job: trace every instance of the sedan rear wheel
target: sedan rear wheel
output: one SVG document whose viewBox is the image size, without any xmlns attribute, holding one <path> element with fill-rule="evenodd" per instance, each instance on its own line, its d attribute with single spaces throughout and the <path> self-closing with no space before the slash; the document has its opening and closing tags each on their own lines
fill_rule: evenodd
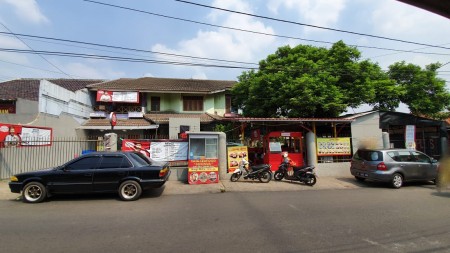
<svg viewBox="0 0 450 253">
<path fill-rule="evenodd" d="M 129 180 L 122 183 L 119 188 L 119 195 L 122 200 L 129 201 L 137 200 L 141 195 L 142 193 L 142 189 L 139 183 L 135 181 L 131 180 Z"/>
<path fill-rule="evenodd" d="M 401 174 L 397 173 L 396 172 L 393 176 L 391 183 L 392 187 L 396 188 L 396 189 L 400 188 L 403 184 L 403 178 Z"/>
<path fill-rule="evenodd" d="M 41 202 L 46 198 L 47 194 L 47 193 L 46 189 L 44 185 L 38 182 L 31 182 L 27 184 L 26 184 L 22 192 L 22 198 L 23 202 L 28 203 L 37 203 Z"/>
</svg>

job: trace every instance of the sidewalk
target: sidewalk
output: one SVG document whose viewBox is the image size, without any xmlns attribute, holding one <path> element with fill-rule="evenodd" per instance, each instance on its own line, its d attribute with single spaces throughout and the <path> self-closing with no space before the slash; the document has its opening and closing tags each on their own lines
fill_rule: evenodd
<svg viewBox="0 0 450 253">
<path fill-rule="evenodd" d="M 349 189 L 360 188 L 352 177 L 319 177 L 316 184 L 313 187 L 307 186 L 301 183 L 293 181 L 277 181 L 273 180 L 268 183 L 261 183 L 257 180 L 254 181 L 250 180 L 243 180 L 241 179 L 237 182 L 232 182 L 228 180 L 223 180 L 216 184 L 190 185 L 180 181 L 167 181 L 162 195 L 193 194 L 223 193 L 230 192 L 247 192 L 270 191 L 292 191 L 313 190 L 336 189 Z M 18 198 L 20 194 L 11 193 L 8 184 L 9 180 L 0 180 L 0 200 L 12 200 Z"/>
</svg>

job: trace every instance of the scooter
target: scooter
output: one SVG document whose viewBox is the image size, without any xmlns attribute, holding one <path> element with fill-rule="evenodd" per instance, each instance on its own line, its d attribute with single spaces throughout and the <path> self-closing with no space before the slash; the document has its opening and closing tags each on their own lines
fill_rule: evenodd
<svg viewBox="0 0 450 253">
<path fill-rule="evenodd" d="M 298 181 L 299 181 L 309 186 L 312 186 L 316 184 L 317 180 L 317 179 L 316 175 L 314 171 L 315 167 L 313 166 L 306 166 L 296 167 L 292 166 L 288 163 L 284 162 L 282 162 L 279 167 L 279 168 L 275 173 L 273 178 L 277 181 L 281 181 L 283 178 L 287 180 Z"/>
<path fill-rule="evenodd" d="M 258 179 L 261 183 L 266 183 L 270 182 L 273 176 L 271 169 L 270 170 L 271 166 L 268 164 L 262 164 L 260 165 L 256 165 L 249 168 L 250 173 L 249 171 L 248 173 L 244 166 L 240 166 L 235 170 L 231 176 L 230 180 L 233 182 L 237 182 L 242 175 L 244 179 L 251 179 L 253 180 Z"/>
</svg>

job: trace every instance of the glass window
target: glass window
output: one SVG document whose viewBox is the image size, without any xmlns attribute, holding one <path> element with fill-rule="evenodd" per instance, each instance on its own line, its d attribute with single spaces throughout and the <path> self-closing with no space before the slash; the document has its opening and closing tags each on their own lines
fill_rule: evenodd
<svg viewBox="0 0 450 253">
<path fill-rule="evenodd" d="M 69 170 L 82 170 L 95 169 L 100 160 L 100 157 L 98 156 L 91 156 L 93 157 L 88 157 L 82 158 L 71 163 L 66 166 L 66 169 Z"/>
<path fill-rule="evenodd" d="M 408 162 L 413 161 L 413 158 L 410 152 L 408 151 L 400 151 L 398 152 L 399 156 L 399 160 L 403 162 Z"/>
<path fill-rule="evenodd" d="M 214 158 L 218 158 L 218 138 L 191 138 L 189 143 L 190 143 L 189 151 L 190 150 L 189 158 L 195 160 L 195 159 Z"/>
<path fill-rule="evenodd" d="M 131 167 L 131 165 L 129 161 L 123 156 L 104 156 L 99 167 L 99 169 L 110 168 L 127 168 Z"/>
<path fill-rule="evenodd" d="M 431 162 L 430 158 L 426 155 L 425 154 L 413 151 L 412 153 L 414 157 L 414 159 L 418 162 L 430 163 Z"/>
<path fill-rule="evenodd" d="M 355 158 L 360 159 L 362 159 L 368 161 L 382 161 L 383 159 L 382 153 L 378 151 L 359 150 L 358 150 L 357 155 L 356 153 Z"/>
<path fill-rule="evenodd" d="M 397 152 L 388 152 L 388 154 L 393 160 L 397 161 L 401 161 L 399 156 Z"/>
<path fill-rule="evenodd" d="M 131 158 L 140 166 L 147 166 L 152 164 L 150 160 L 146 156 L 141 153 L 130 153 Z"/>
</svg>

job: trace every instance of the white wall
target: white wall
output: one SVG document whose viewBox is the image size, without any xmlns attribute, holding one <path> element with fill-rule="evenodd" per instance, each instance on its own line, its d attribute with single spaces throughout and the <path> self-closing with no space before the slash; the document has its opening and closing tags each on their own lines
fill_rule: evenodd
<svg viewBox="0 0 450 253">
<path fill-rule="evenodd" d="M 169 138 L 172 139 L 178 139 L 178 135 L 180 128 L 181 125 L 191 126 L 189 131 L 198 132 L 200 131 L 200 118 L 169 118 Z"/>
<path fill-rule="evenodd" d="M 87 90 L 85 89 L 74 92 L 65 89 L 61 87 L 46 80 L 41 80 L 39 92 L 39 112 L 54 116 L 60 116 L 61 114 L 65 114 L 73 117 L 80 124 L 89 118 L 89 114 L 93 111 L 91 101 Z"/>
<path fill-rule="evenodd" d="M 383 148 L 382 131 L 379 127 L 379 122 L 380 118 L 379 116 L 379 112 L 374 112 L 369 114 L 359 117 L 353 122 L 351 123 L 352 141 L 352 147 L 354 152 L 359 148 L 363 147 L 372 148 Z"/>
</svg>

